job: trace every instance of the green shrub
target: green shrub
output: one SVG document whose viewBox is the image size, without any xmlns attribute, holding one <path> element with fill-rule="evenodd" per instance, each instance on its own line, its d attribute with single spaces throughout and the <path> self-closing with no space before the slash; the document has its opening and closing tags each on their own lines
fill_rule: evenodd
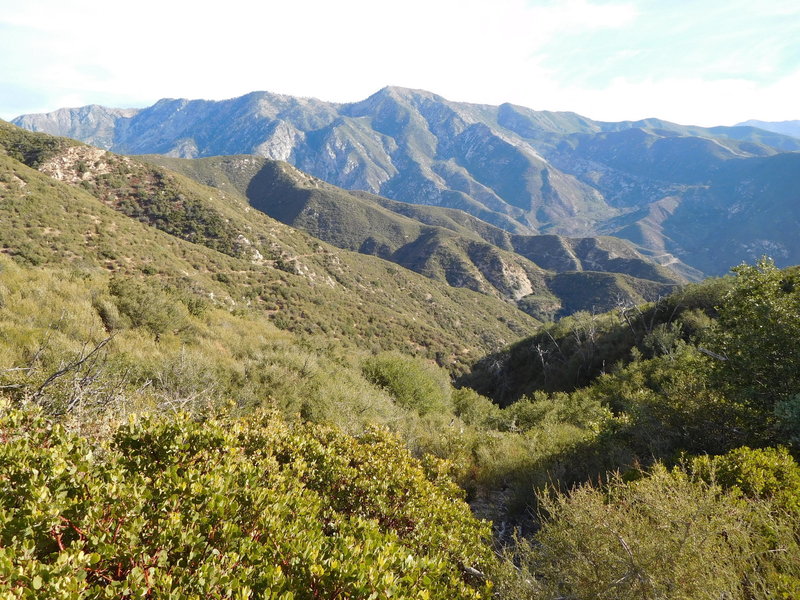
<svg viewBox="0 0 800 600">
<path fill-rule="evenodd" d="M 364 361 L 362 369 L 366 378 L 374 384 L 384 388 L 402 407 L 412 409 L 421 414 L 436 412 L 443 412 L 451 410 L 451 389 L 449 379 L 444 371 L 421 360 L 393 352 L 387 352 L 372 357 Z"/>
<path fill-rule="evenodd" d="M 745 497 L 771 500 L 779 508 L 794 514 L 800 520 L 800 466 L 784 447 L 773 448 L 754 449 L 742 447 L 720 456 L 705 456 L 692 459 L 691 469 L 706 480 L 713 480 L 727 488 L 739 490 Z"/>
<path fill-rule="evenodd" d="M 469 388 L 454 389 L 451 395 L 454 412 L 460 418 L 467 424 L 477 426 L 495 428 L 503 419 L 501 409 L 490 400 Z"/>
<path fill-rule="evenodd" d="M 754 266 L 742 265 L 733 269 L 736 274 L 733 287 L 725 296 L 719 310 L 719 317 L 713 347 L 724 359 L 715 362 L 719 384 L 760 411 L 768 426 L 771 422 L 776 402 L 785 401 L 800 393 L 800 288 L 800 274 L 796 271 L 782 271 L 776 268 L 773 262 L 765 258 Z"/>
<path fill-rule="evenodd" d="M 95 294 L 92 299 L 92 304 L 101 319 L 106 330 L 111 331 L 118 330 L 124 328 L 126 323 L 112 298 L 104 294 Z"/>
<path fill-rule="evenodd" d="M 395 439 L 380 431 L 355 439 L 324 428 L 308 427 L 292 430 L 275 417 L 264 417 L 250 422 L 192 421 L 184 417 L 161 421 L 134 421 L 114 432 L 111 443 L 90 442 L 34 415 L 4 408 L 0 417 L 0 475 L 0 584 L 9 598 L 61 598 L 65 600 L 108 597 L 199 598 L 426 598 L 451 599 L 488 597 L 489 586 L 465 573 L 465 566 L 486 571 L 494 559 L 484 540 L 489 530 L 474 519 L 451 485 L 412 460 Z"/>
<path fill-rule="evenodd" d="M 551 424 L 564 423 L 592 431 L 599 431 L 604 422 L 611 417 L 611 412 L 592 395 L 579 390 L 570 394 L 563 393 L 547 394 L 543 392 L 538 392 L 506 407 L 503 412 L 507 422 L 511 424 L 514 430 L 528 431 Z"/>
<path fill-rule="evenodd" d="M 571 492 L 541 499 L 547 516 L 541 529 L 530 542 L 522 540 L 509 558 L 519 564 L 520 572 L 508 567 L 498 583 L 499 592 L 514 593 L 516 598 L 583 598 L 597 600 L 643 600 L 647 599 L 694 600 L 791 598 L 798 589 L 800 570 L 796 519 L 772 512 L 769 505 L 724 491 L 719 485 L 691 477 L 685 472 L 658 466 L 640 479 L 627 483 L 616 477 L 607 487 L 584 485 Z"/>
<path fill-rule="evenodd" d="M 789 398 L 777 401 L 774 408 L 775 423 L 777 438 L 790 445 L 796 450 L 800 451 L 800 393 Z"/>
<path fill-rule="evenodd" d="M 750 426 L 752 411 L 733 401 L 709 381 L 712 359 L 688 345 L 683 345 L 673 353 L 646 360 L 635 361 L 614 373 L 600 377 L 587 392 L 616 413 L 619 419 L 608 432 L 621 444 L 627 444 L 640 461 L 651 461 L 655 458 L 674 460 L 682 450 L 693 454 L 708 453 L 723 453 L 746 442 L 751 436 Z"/>
<path fill-rule="evenodd" d="M 127 318 L 133 326 L 146 328 L 157 336 L 168 332 L 177 330 L 184 326 L 189 313 L 187 307 L 178 299 L 164 290 L 160 284 L 146 280 L 139 280 L 130 278 L 116 277 L 109 282 L 109 289 L 114 298 L 119 312 Z"/>
</svg>

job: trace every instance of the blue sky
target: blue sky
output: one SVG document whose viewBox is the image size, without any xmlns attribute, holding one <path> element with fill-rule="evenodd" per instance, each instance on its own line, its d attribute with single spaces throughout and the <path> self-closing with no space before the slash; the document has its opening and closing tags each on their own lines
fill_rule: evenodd
<svg viewBox="0 0 800 600">
<path fill-rule="evenodd" d="M 0 118 L 93 103 L 122 107 L 144 107 L 163 97 L 224 99 L 259 89 L 336 101 L 359 101 L 387 84 L 426 89 L 454 100 L 498 104 L 506 101 L 542 110 L 571 110 L 596 119 L 615 120 L 658 117 L 682 123 L 704 125 L 730 124 L 752 118 L 767 120 L 800 119 L 800 3 L 795 0 L 573 0 L 406 0 L 401 3 L 370 0 L 215 1 L 155 0 L 121 3 L 93 0 L 0 0 Z"/>
</svg>

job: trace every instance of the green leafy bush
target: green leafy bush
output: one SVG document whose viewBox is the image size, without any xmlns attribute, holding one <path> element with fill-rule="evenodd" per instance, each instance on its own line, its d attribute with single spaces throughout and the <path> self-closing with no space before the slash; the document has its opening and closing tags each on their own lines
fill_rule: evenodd
<svg viewBox="0 0 800 600">
<path fill-rule="evenodd" d="M 189 311 L 185 305 L 177 298 L 167 292 L 157 283 L 146 280 L 140 280 L 129 278 L 113 278 L 109 284 L 109 289 L 114 298 L 119 312 L 127 317 L 132 325 L 149 329 L 156 336 L 179 329 L 185 324 Z"/>
<path fill-rule="evenodd" d="M 308 426 L 293 430 L 274 417 L 265 416 L 248 422 L 192 421 L 182 416 L 168 421 L 142 420 L 118 428 L 109 443 L 89 442 L 36 415 L 3 407 L 0 423 L 0 567 L 0 585 L 8 598 L 284 598 L 481 598 L 490 593 L 487 584 L 465 573 L 466 566 L 484 571 L 492 564 L 492 553 L 484 541 L 489 531 L 473 518 L 450 484 L 411 459 L 396 439 L 378 430 L 357 440 L 327 429 Z"/>
<path fill-rule="evenodd" d="M 363 371 L 367 379 L 373 383 L 386 389 L 399 405 L 412 409 L 421 414 L 436 412 L 443 412 L 451 410 L 451 390 L 448 376 L 445 372 L 418 359 L 392 352 L 386 352 L 367 359 L 363 365 Z"/>
<path fill-rule="evenodd" d="M 771 500 L 779 508 L 794 514 L 800 520 L 800 467 L 785 447 L 757 449 L 742 447 L 720 456 L 704 456 L 693 459 L 691 463 L 692 470 L 706 480 L 713 480 L 727 488 L 736 489 L 747 497 Z"/>
<path fill-rule="evenodd" d="M 570 493 L 542 499 L 547 514 L 542 528 L 530 542 L 522 540 L 513 559 L 521 570 L 508 566 L 497 587 L 510 598 L 583 598 L 597 600 L 637 600 L 667 598 L 674 600 L 763 599 L 796 597 L 800 578 L 797 520 L 782 513 L 774 513 L 758 500 L 743 500 L 739 495 L 680 471 L 658 466 L 641 478 L 627 483 L 616 477 L 607 487 L 584 485 Z"/>
<path fill-rule="evenodd" d="M 797 271 L 784 271 L 777 269 L 771 260 L 763 259 L 754 266 L 742 265 L 733 269 L 736 274 L 735 284 L 724 298 L 719 310 L 717 333 L 714 340 L 714 349 L 725 358 L 716 363 L 720 384 L 727 387 L 732 393 L 763 412 L 763 416 L 770 422 L 775 402 L 787 400 L 800 393 L 800 288 L 800 278 Z"/>
</svg>

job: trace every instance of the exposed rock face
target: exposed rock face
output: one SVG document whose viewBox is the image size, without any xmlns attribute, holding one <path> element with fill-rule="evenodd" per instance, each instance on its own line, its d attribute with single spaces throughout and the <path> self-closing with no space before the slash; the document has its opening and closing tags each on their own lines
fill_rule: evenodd
<svg viewBox="0 0 800 600">
<path fill-rule="evenodd" d="M 140 111 L 136 109 L 120 109 L 108 108 L 96 105 L 90 105 L 78 108 L 63 108 L 47 114 L 25 115 L 13 120 L 16 125 L 34 131 L 53 132 L 57 131 L 59 135 L 69 137 L 83 141 L 94 146 L 108 150 L 114 147 L 118 123 L 122 120 L 133 118 Z"/>
<path fill-rule="evenodd" d="M 254 148 L 254 154 L 277 160 L 290 161 L 294 158 L 294 149 L 304 141 L 305 134 L 296 128 L 290 123 L 278 119 L 274 124 L 267 136 L 265 140 Z"/>
<path fill-rule="evenodd" d="M 719 274 L 762 249 L 774 249 L 777 260 L 800 262 L 800 240 L 786 232 L 789 223 L 797 223 L 800 203 L 791 201 L 792 188 L 774 182 L 791 181 L 800 168 L 800 139 L 747 126 L 704 128 L 683 126 L 655 119 L 614 123 L 597 122 L 572 113 L 537 111 L 509 104 L 490 106 L 451 102 L 431 92 L 388 87 L 358 103 L 338 104 L 261 92 L 219 102 L 165 99 L 143 110 L 119 110 L 93 106 L 20 117 L 13 122 L 33 130 L 74 137 L 122 153 L 158 153 L 182 158 L 249 153 L 286 161 L 323 180 L 351 190 L 362 190 L 408 203 L 457 208 L 514 233 L 578 236 L 615 235 L 632 240 L 663 265 L 674 265 L 681 261 L 708 274 Z M 765 219 L 764 210 L 776 216 Z"/>
<path fill-rule="evenodd" d="M 38 170 L 56 180 L 74 184 L 90 180 L 110 172 L 110 166 L 106 151 L 95 147 L 78 145 L 65 148 L 63 152 L 56 155 L 39 166 Z M 124 157 L 114 157 L 118 161 L 127 161 Z"/>
<path fill-rule="evenodd" d="M 618 301 L 638 303 L 667 293 L 681 278 L 638 253 L 630 243 L 614 238 L 568 238 L 560 236 L 512 234 L 456 210 L 439 207 L 410 205 L 362 192 L 354 193 L 333 186 L 286 163 L 258 157 L 240 156 L 208 158 L 198 161 L 149 156 L 147 160 L 219 187 L 233 183 L 235 190 L 245 196 L 252 206 L 285 223 L 304 230 L 318 238 L 342 248 L 379 257 L 455 287 L 463 287 L 513 303 L 537 318 L 549 318 L 562 313 L 568 306 L 570 311 L 610 308 Z M 606 296 L 588 290 L 599 281 Z M 553 293 L 554 285 L 563 290 L 563 294 Z M 594 272 L 594 276 L 584 277 L 587 272 Z"/>
</svg>

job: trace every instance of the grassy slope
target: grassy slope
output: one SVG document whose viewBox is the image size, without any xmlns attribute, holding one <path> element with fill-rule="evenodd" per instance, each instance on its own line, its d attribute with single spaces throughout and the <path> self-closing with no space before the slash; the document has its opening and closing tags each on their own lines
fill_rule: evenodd
<svg viewBox="0 0 800 600">
<path fill-rule="evenodd" d="M 3 196 L 0 245 L 5 253 L 27 264 L 66 264 L 90 268 L 99 266 L 114 272 L 141 273 L 193 289 L 225 306 L 257 311 L 283 328 L 309 333 L 321 333 L 349 343 L 380 349 L 398 349 L 433 357 L 457 369 L 479 352 L 497 347 L 531 331 L 537 323 L 508 304 L 467 290 L 447 287 L 376 258 L 337 250 L 245 206 L 236 196 L 201 186 L 181 176 L 130 160 L 104 154 L 84 146 L 61 141 L 48 160 L 64 181 L 57 181 L 7 156 L 1 156 Z M 47 146 L 53 138 L 37 136 L 20 141 L 20 130 L 4 124 L 0 130 L 3 147 L 38 144 Z M 192 230 L 163 232 L 157 227 L 170 228 L 161 217 L 183 215 L 189 225 L 199 210 L 204 222 Z M 218 229 L 218 240 L 207 241 L 212 247 L 178 238 L 199 239 L 209 223 Z"/>
</svg>

